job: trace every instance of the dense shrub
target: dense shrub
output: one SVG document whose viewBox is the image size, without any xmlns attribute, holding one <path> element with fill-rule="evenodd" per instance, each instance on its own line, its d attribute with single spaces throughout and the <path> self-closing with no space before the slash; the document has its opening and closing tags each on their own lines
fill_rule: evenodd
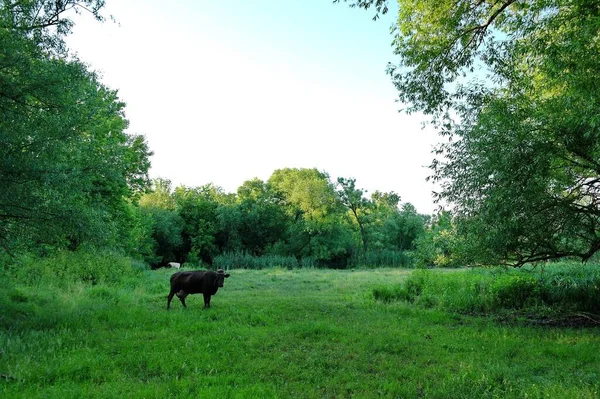
<svg viewBox="0 0 600 399">
<path fill-rule="evenodd" d="M 21 255 L 12 259 L 5 264 L 4 271 L 5 277 L 22 285 L 47 284 L 55 284 L 60 285 L 75 282 L 81 282 L 93 284 L 102 283 L 113 283 L 137 275 L 147 267 L 143 264 L 116 252 L 84 248 L 74 252 L 65 250 L 43 257 L 32 255 Z"/>
<path fill-rule="evenodd" d="M 434 216 L 430 228 L 416 239 L 415 248 L 413 255 L 416 266 L 428 268 L 434 267 L 441 268 L 454 268 L 463 266 L 466 261 L 463 251 L 463 241 L 457 232 L 456 227 L 449 212 L 445 211 Z"/>
<path fill-rule="evenodd" d="M 452 273 L 426 270 L 416 270 L 400 285 L 389 287 L 378 287 L 373 290 L 373 298 L 384 301 L 406 301 L 429 307 L 438 307 L 443 309 L 461 312 L 486 312 L 502 310 L 542 309 L 559 312 L 580 311 L 597 313 L 600 308 L 600 266 L 560 263 L 538 270 L 475 269 Z"/>
<path fill-rule="evenodd" d="M 414 302 L 415 299 L 420 297 L 424 283 L 421 280 L 424 276 L 417 271 L 412 277 L 406 280 L 404 284 L 391 286 L 381 286 L 374 289 L 373 294 L 375 299 L 385 302 L 401 301 Z"/>
</svg>

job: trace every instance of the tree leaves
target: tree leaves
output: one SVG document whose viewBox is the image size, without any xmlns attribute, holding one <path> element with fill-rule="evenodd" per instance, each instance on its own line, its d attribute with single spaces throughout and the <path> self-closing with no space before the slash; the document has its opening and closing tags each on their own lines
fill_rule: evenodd
<svg viewBox="0 0 600 399">
<path fill-rule="evenodd" d="M 68 54 L 62 43 L 62 36 L 69 31 L 71 25 L 61 14 L 72 7 L 88 7 L 96 16 L 103 2 L 93 1 L 73 2 L 13 1 L 0 4 L 0 115 L 0 183 L 4 189 L 0 192 L 0 244 L 6 248 L 24 243 L 30 246 L 42 243 L 76 246 L 85 241 L 106 244 L 114 241 L 120 227 L 112 221 L 124 212 L 128 198 L 144 189 L 147 184 L 148 158 L 151 154 L 143 137 L 124 133 L 128 123 L 124 117 L 124 103 L 118 99 L 116 92 L 105 87 L 88 67 Z"/>
<path fill-rule="evenodd" d="M 451 204 L 459 220 L 459 232 L 466 237 L 465 243 L 475 262 L 493 263 L 503 259 L 514 264 L 566 256 L 577 256 L 585 260 L 599 249 L 600 184 L 600 132 L 597 125 L 600 105 L 600 5 L 594 0 L 465 1 L 461 0 L 399 0 L 399 17 L 393 46 L 399 59 L 398 65 L 390 65 L 388 71 L 399 93 L 399 101 L 406 105 L 409 112 L 421 112 L 431 117 L 433 123 L 448 140 L 436 148 L 437 159 L 432 163 L 433 178 L 442 188 L 437 200 Z M 353 3 L 362 7 L 381 6 L 381 2 L 373 0 Z"/>
</svg>

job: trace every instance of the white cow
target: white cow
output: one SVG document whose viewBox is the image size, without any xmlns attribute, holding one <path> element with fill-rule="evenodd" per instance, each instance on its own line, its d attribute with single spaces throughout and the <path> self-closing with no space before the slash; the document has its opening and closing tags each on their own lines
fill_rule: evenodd
<svg viewBox="0 0 600 399">
<path fill-rule="evenodd" d="M 172 268 L 180 269 L 181 265 L 180 263 L 174 262 L 170 262 L 169 261 L 168 266 Z"/>
</svg>

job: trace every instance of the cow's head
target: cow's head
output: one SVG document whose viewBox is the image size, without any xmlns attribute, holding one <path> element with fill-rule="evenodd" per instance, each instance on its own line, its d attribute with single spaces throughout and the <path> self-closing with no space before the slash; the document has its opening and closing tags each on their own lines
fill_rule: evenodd
<svg viewBox="0 0 600 399">
<path fill-rule="evenodd" d="M 223 287 L 224 282 L 224 278 L 226 278 L 230 277 L 230 274 L 228 273 L 226 274 L 223 269 L 218 269 L 217 274 L 217 286 L 219 287 Z"/>
</svg>

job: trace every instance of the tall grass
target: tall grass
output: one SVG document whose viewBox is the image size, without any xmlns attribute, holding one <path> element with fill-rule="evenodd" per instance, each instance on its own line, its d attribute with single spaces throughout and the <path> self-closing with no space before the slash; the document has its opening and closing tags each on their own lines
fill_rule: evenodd
<svg viewBox="0 0 600 399">
<path fill-rule="evenodd" d="M 260 270 L 262 269 L 280 267 L 290 269 L 298 268 L 299 266 L 306 267 L 309 265 L 304 263 L 304 262 L 300 264 L 296 258 L 292 256 L 266 255 L 262 256 L 253 256 L 245 252 L 232 252 L 216 256 L 214 259 L 214 266 L 225 270 L 246 269 Z"/>
<path fill-rule="evenodd" d="M 332 263 L 322 260 L 318 260 L 312 257 L 304 257 L 299 260 L 292 256 L 268 255 L 258 256 L 254 256 L 244 252 L 240 252 L 226 253 L 215 257 L 214 262 L 214 266 L 226 269 L 252 269 L 257 270 L 277 267 L 281 267 L 289 269 L 300 268 L 328 267 L 335 268 L 378 268 L 393 267 L 410 268 L 414 266 L 414 261 L 411 255 L 405 251 L 383 250 L 373 250 L 366 253 L 357 252 L 350 257 L 347 263 Z"/>
<path fill-rule="evenodd" d="M 365 253 L 358 251 L 353 254 L 350 259 L 349 264 L 350 267 L 378 268 L 385 267 L 396 267 L 409 268 L 414 267 L 414 260 L 408 251 L 389 250 L 382 249 L 380 250 L 370 250 Z"/>
<path fill-rule="evenodd" d="M 511 270 L 499 269 L 475 269 L 454 273 L 426 270 L 417 270 L 401 284 L 377 287 L 372 292 L 376 299 L 389 302 L 399 300 L 442 309 L 461 312 L 492 312 L 502 310 L 524 310 L 537 313 L 556 313 L 583 312 L 598 313 L 600 309 L 600 264 L 589 264 L 557 263 L 544 268 Z"/>
</svg>

